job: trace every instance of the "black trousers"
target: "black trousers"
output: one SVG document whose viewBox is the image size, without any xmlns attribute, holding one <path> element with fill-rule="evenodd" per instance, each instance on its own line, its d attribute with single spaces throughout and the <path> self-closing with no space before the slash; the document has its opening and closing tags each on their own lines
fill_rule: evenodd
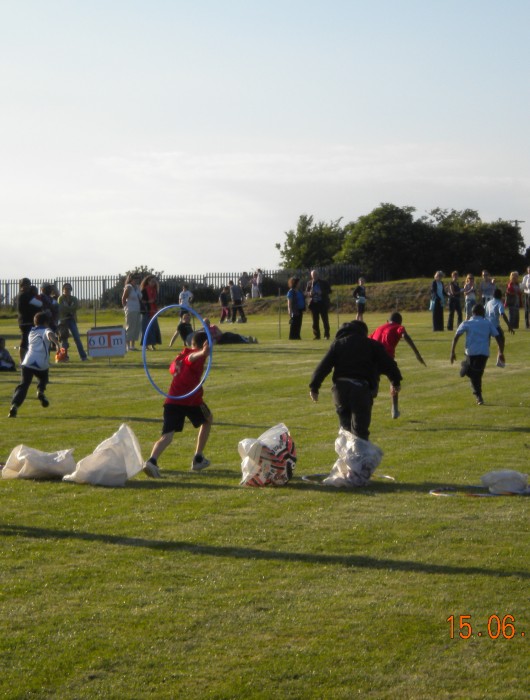
<svg viewBox="0 0 530 700">
<path fill-rule="evenodd" d="M 473 394 L 477 396 L 477 397 L 482 395 L 482 379 L 487 361 L 489 357 L 480 355 L 470 356 L 466 356 L 462 366 L 463 370 L 465 370 L 465 376 L 469 377 L 473 391 Z"/>
<path fill-rule="evenodd" d="M 12 404 L 18 407 L 22 405 L 26 397 L 34 376 L 38 380 L 37 389 L 39 393 L 44 393 L 48 383 L 48 379 L 49 371 L 33 369 L 22 366 L 22 381 L 15 389 L 12 400 Z"/>
<path fill-rule="evenodd" d="M 442 301 L 437 296 L 434 301 L 434 307 L 432 313 L 433 331 L 444 331 L 443 309 Z"/>
<path fill-rule="evenodd" d="M 236 323 L 237 313 L 239 312 L 242 321 L 246 322 L 246 317 L 243 308 L 243 302 L 242 301 L 238 302 L 233 302 L 232 307 L 232 318 L 231 316 L 232 323 Z"/>
<path fill-rule="evenodd" d="M 369 439 L 369 431 L 373 402 L 372 392 L 367 382 L 354 380 L 339 380 L 332 386 L 332 393 L 337 413 L 341 427 L 360 438 L 367 440 Z"/>
<path fill-rule="evenodd" d="M 447 330 L 453 331 L 454 316 L 456 312 L 457 320 L 457 325 L 460 325 L 462 322 L 462 310 L 461 305 L 460 298 L 450 297 L 449 300 L 449 310 L 448 317 Z"/>
<path fill-rule="evenodd" d="M 324 338 L 329 339 L 330 335 L 330 329 L 327 304 L 323 302 L 316 302 L 312 301 L 309 306 L 312 316 L 312 325 L 313 335 L 315 339 L 320 339 L 321 336 L 320 331 L 320 318 L 322 319 Z"/>
<path fill-rule="evenodd" d="M 290 323 L 289 336 L 289 340 L 301 340 L 301 331 L 303 316 L 303 312 L 299 310 L 298 314 L 291 316 L 289 323 Z"/>
</svg>

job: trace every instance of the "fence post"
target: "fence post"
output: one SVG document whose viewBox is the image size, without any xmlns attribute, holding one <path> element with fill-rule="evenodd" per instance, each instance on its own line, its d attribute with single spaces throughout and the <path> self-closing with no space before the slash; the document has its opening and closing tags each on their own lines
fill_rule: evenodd
<svg viewBox="0 0 530 700">
<path fill-rule="evenodd" d="M 279 300 L 278 309 L 278 325 L 279 339 L 281 339 L 281 288 L 278 288 L 278 302 Z"/>
</svg>

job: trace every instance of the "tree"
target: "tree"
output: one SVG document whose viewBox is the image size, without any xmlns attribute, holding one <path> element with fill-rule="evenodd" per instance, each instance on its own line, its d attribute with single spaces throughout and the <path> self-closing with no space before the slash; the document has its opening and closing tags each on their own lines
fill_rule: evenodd
<svg viewBox="0 0 530 700">
<path fill-rule="evenodd" d="M 398 207 L 389 203 L 383 203 L 369 214 L 362 216 L 356 221 L 346 225 L 343 247 L 335 256 L 335 261 L 358 265 L 365 275 L 397 279 L 416 275 L 417 263 L 423 252 L 422 240 L 425 236 L 425 225 L 421 222 L 415 222 L 413 218 L 414 207 Z"/>
<path fill-rule="evenodd" d="M 280 253 L 282 261 L 281 267 L 285 269 L 301 269 L 327 266 L 332 263 L 335 255 L 342 245 L 344 233 L 340 225 L 341 218 L 328 224 L 323 222 L 313 223 L 313 217 L 304 214 L 299 217 L 296 231 L 292 230 L 285 233 L 286 239 L 282 248 L 280 243 L 275 244 Z"/>
</svg>

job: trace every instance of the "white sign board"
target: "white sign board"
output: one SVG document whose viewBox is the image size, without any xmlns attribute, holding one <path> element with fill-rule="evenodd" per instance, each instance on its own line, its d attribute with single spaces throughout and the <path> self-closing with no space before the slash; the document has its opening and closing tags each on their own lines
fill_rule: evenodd
<svg viewBox="0 0 530 700">
<path fill-rule="evenodd" d="M 126 354 L 125 329 L 120 326 L 112 326 L 110 327 L 93 328 L 87 332 L 87 341 L 88 355 L 94 358 L 103 357 L 122 357 Z"/>
</svg>

